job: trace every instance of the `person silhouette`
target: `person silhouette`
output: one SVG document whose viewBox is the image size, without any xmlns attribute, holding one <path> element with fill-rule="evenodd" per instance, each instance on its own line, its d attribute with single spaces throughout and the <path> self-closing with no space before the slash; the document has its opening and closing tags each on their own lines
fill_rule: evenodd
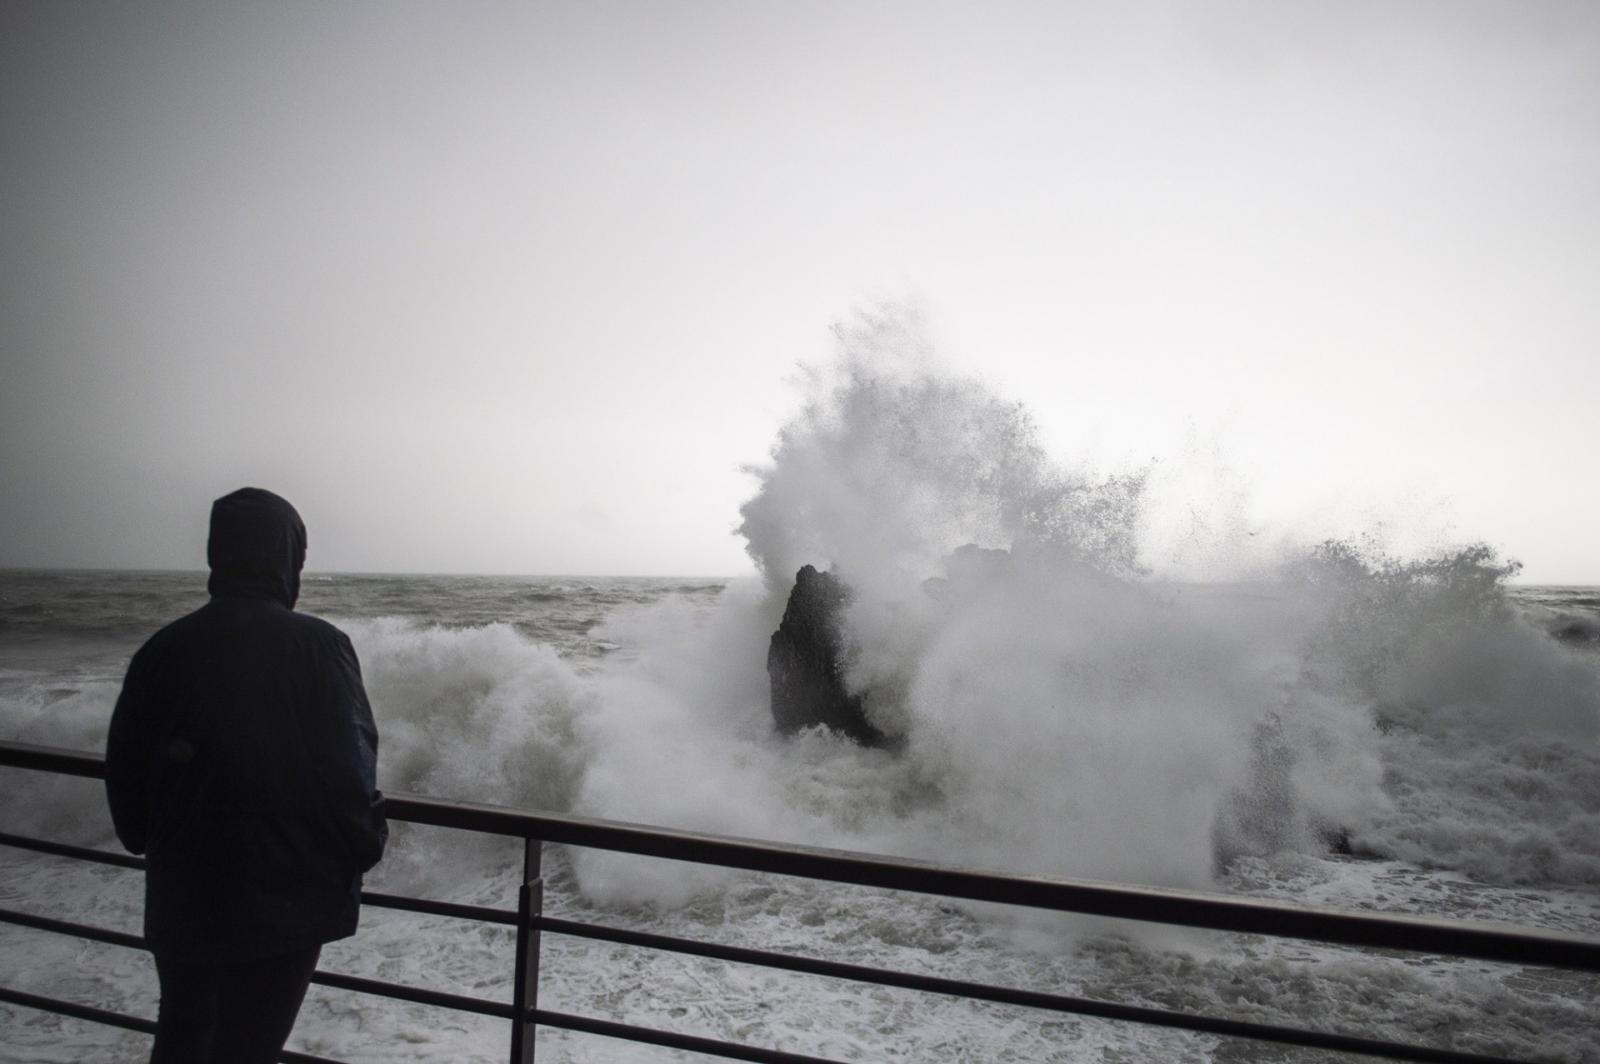
<svg viewBox="0 0 1600 1064">
<path fill-rule="evenodd" d="M 275 1062 L 293 1026 L 323 944 L 355 933 L 363 874 L 380 860 L 388 837 L 383 797 L 376 785 L 377 732 L 353 647 L 344 633 L 325 621 L 295 611 L 307 542 L 304 524 L 288 501 L 263 489 L 243 488 L 215 501 L 210 514 L 208 604 L 157 631 L 132 658 L 111 718 L 106 749 L 106 794 L 117 836 L 129 852 L 146 855 L 144 929 L 161 988 L 152 1064 Z"/>
</svg>

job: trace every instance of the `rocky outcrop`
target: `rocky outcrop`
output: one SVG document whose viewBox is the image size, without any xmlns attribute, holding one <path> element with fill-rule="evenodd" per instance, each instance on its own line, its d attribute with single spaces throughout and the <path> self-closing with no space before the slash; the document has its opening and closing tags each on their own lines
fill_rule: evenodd
<svg viewBox="0 0 1600 1064">
<path fill-rule="evenodd" d="M 1560 615 L 1548 624 L 1547 629 L 1553 638 L 1569 646 L 1586 649 L 1591 648 L 1600 649 L 1600 620 L 1592 617 L 1571 615 Z"/>
<path fill-rule="evenodd" d="M 1331 823 L 1305 811 L 1292 774 L 1299 755 L 1285 733 L 1284 723 L 1273 713 L 1255 727 L 1251 739 L 1251 755 L 1245 784 L 1233 792 L 1223 807 L 1213 829 L 1213 853 L 1219 875 L 1241 856 L 1267 856 L 1281 851 L 1314 848 L 1345 856 L 1354 855 L 1349 827 Z"/>
<path fill-rule="evenodd" d="M 849 695 L 843 681 L 843 640 L 840 615 L 849 597 L 848 589 L 833 575 L 806 565 L 799 570 L 779 627 L 771 639 L 767 665 L 770 682 L 772 716 L 779 731 L 787 735 L 820 723 L 866 746 L 884 746 L 885 736 L 867 721 L 862 697 Z"/>
</svg>

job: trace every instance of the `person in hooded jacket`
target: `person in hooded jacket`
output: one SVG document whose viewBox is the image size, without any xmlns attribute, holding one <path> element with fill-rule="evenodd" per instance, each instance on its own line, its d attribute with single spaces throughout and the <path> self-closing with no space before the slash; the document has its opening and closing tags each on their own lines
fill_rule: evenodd
<svg viewBox="0 0 1600 1064">
<path fill-rule="evenodd" d="M 362 875 L 380 860 L 388 834 L 376 778 L 377 733 L 352 644 L 336 626 L 294 610 L 306 547 L 305 527 L 292 505 L 272 492 L 247 487 L 215 501 L 210 520 L 208 604 L 160 630 L 134 655 L 113 713 L 106 752 L 107 794 L 116 834 L 130 852 L 146 855 L 145 936 L 156 962 L 161 994 L 152 1063 L 227 1061 L 231 1064 L 276 1061 L 300 1007 L 322 944 L 355 933 Z"/>
</svg>

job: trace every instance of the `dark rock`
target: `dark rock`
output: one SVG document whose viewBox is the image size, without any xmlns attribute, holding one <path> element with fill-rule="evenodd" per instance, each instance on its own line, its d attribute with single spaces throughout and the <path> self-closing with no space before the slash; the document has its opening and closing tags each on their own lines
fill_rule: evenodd
<svg viewBox="0 0 1600 1064">
<path fill-rule="evenodd" d="M 1213 849 L 1217 870 L 1222 871 L 1240 856 L 1266 856 L 1285 849 L 1293 849 L 1302 834 L 1292 773 L 1297 754 L 1285 737 L 1281 720 L 1274 714 L 1256 726 L 1251 735 L 1251 755 L 1243 785 L 1234 791 L 1222 808 L 1213 830 Z"/>
<path fill-rule="evenodd" d="M 1333 825 L 1320 828 L 1318 835 L 1329 853 L 1341 856 L 1356 856 L 1357 852 L 1352 843 L 1350 828 Z"/>
<path fill-rule="evenodd" d="M 867 721 L 862 697 L 848 694 L 843 681 L 843 643 L 840 615 L 850 596 L 847 587 L 833 575 L 806 565 L 799 570 L 779 627 L 771 639 L 767 665 L 770 681 L 772 716 L 779 731 L 788 735 L 819 723 L 844 734 L 864 746 L 884 746 L 885 735 Z"/>
<path fill-rule="evenodd" d="M 1357 855 L 1349 826 L 1327 822 L 1304 811 L 1292 777 L 1298 755 L 1285 734 L 1282 720 L 1274 713 L 1256 727 L 1251 738 L 1251 757 L 1245 784 L 1234 792 L 1222 809 L 1213 831 L 1213 847 L 1216 869 L 1220 874 L 1240 856 L 1267 856 L 1283 850 L 1299 849 L 1302 844 L 1320 845 L 1325 852 L 1345 856 Z"/>
<path fill-rule="evenodd" d="M 1587 617 L 1563 616 L 1549 626 L 1548 631 L 1557 640 L 1569 646 L 1582 648 L 1591 647 L 1600 647 L 1600 622 Z"/>
</svg>

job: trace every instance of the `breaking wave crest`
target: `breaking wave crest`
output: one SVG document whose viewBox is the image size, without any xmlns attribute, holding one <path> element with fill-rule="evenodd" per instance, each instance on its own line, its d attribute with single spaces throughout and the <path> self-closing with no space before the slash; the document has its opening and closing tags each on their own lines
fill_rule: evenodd
<svg viewBox="0 0 1600 1064">
<path fill-rule="evenodd" d="M 1331 542 L 1294 553 L 1248 582 L 1181 583 L 1149 570 L 1148 510 L 1171 507 L 1142 469 L 1098 475 L 1051 458 L 1028 411 L 980 381 L 943 372 L 912 318 L 887 312 L 838 329 L 839 359 L 803 379 L 803 401 L 760 468 L 739 529 L 763 579 L 607 602 L 605 620 L 558 646 L 561 625 L 491 624 L 451 628 L 407 618 L 336 617 L 357 643 L 380 726 L 382 784 L 389 789 L 1026 871 L 1181 886 L 1208 886 L 1238 858 L 1345 847 L 1503 882 L 1600 883 L 1600 654 L 1526 621 L 1505 588 L 1516 567 L 1480 545 L 1400 560 L 1365 542 Z M 843 619 L 848 683 L 892 748 L 867 750 L 821 728 L 783 739 L 769 718 L 766 649 L 796 570 L 806 563 L 833 570 L 853 591 Z M 7 732 L 23 739 L 98 748 L 116 684 L 97 680 L 54 700 L 42 688 L 6 694 Z M 679 904 L 724 881 L 719 873 L 590 853 L 573 857 L 579 883 L 593 901 Z M 55 802 L 9 801 L 22 819 L 49 815 L 106 832 L 98 794 Z M 390 875 L 444 875 L 421 848 Z M 601 615 L 587 599 L 576 617 Z"/>
<path fill-rule="evenodd" d="M 780 433 L 740 528 L 764 579 L 710 595 L 681 594 L 615 611 L 590 637 L 626 649 L 598 664 L 564 657 L 506 626 L 450 631 L 388 621 L 351 623 L 380 713 L 390 786 L 629 820 L 1036 872 L 1182 886 L 1206 886 L 1239 857 L 1346 848 L 1503 882 L 1600 883 L 1597 655 L 1554 640 L 1515 609 L 1504 584 L 1516 569 L 1479 544 L 1418 559 L 1393 559 L 1369 542 L 1330 542 L 1295 553 L 1248 583 L 1179 584 L 1141 567 L 1147 485 L 1140 471 L 1098 478 L 1050 459 L 1026 411 L 977 381 L 941 373 L 913 323 L 891 314 L 839 330 L 839 362 L 808 377 L 800 412 Z M 831 569 L 853 588 L 845 619 L 848 683 L 894 748 L 867 750 L 823 729 L 779 738 L 769 717 L 766 648 L 796 569 L 808 563 Z M 596 902 L 680 904 L 725 880 L 718 872 L 585 852 L 573 858 L 580 885 Z"/>
<path fill-rule="evenodd" d="M 1513 607 L 1503 584 L 1518 569 L 1481 545 L 1411 561 L 1390 558 L 1370 544 L 1327 543 L 1312 552 L 1301 572 L 1323 600 L 1321 613 L 1307 640 L 1307 670 L 1311 684 L 1345 690 L 1368 709 L 1379 729 L 1390 807 L 1359 826 L 1353 840 L 1361 848 L 1428 867 L 1453 867 L 1485 880 L 1515 883 L 1600 883 L 1600 674 L 1595 653 L 1559 642 Z"/>
</svg>

